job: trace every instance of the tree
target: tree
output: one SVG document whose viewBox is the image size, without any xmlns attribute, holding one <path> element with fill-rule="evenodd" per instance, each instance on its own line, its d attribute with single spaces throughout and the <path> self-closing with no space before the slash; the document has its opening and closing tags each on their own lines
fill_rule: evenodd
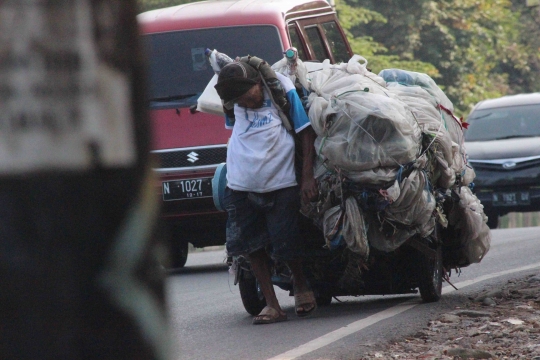
<svg viewBox="0 0 540 360">
<path fill-rule="evenodd" d="M 512 93 L 540 92 L 540 6 L 527 8 L 524 0 L 512 0 L 512 11 L 519 13 L 519 20 L 516 26 L 519 32 L 518 43 L 523 45 L 527 58 L 527 65 L 519 68 L 507 63 L 500 64 L 500 71 L 508 73 L 509 77 L 509 85 Z"/>
<path fill-rule="evenodd" d="M 538 60 L 538 52 L 533 52 L 533 47 L 520 40 L 520 13 L 513 10 L 510 0 L 446 0 L 437 2 L 426 0 L 362 0 L 347 0 L 346 3 L 355 8 L 361 6 L 369 11 L 381 14 L 387 21 L 371 21 L 358 24 L 349 31 L 353 37 L 369 37 L 387 49 L 386 55 L 394 56 L 401 60 L 416 61 L 431 64 L 438 70 L 440 77 L 434 76 L 439 84 L 451 99 L 459 112 L 467 112 L 472 105 L 480 100 L 491 97 L 496 97 L 513 92 L 511 85 L 517 84 L 519 77 L 529 73 L 531 58 Z M 515 80 L 511 81 L 510 69 Z"/>
<path fill-rule="evenodd" d="M 343 1 L 338 1 L 336 4 L 336 10 L 339 16 L 340 22 L 345 31 L 354 53 L 364 57 L 369 61 L 369 66 L 373 72 L 377 73 L 381 70 L 388 68 L 401 68 L 426 73 L 433 77 L 439 77 L 438 70 L 431 64 L 411 58 L 403 58 L 398 55 L 388 54 L 388 49 L 384 44 L 375 40 L 373 36 L 367 35 L 363 35 L 358 29 L 367 24 L 387 24 L 387 18 L 380 13 L 369 9 L 358 6 L 353 6 L 355 2 L 351 2 L 352 6 Z"/>
</svg>

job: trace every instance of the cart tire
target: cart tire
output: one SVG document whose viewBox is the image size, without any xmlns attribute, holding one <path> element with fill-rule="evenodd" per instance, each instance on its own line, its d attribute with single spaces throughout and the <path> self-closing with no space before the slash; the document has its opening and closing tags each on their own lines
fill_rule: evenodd
<svg viewBox="0 0 540 360">
<path fill-rule="evenodd" d="M 442 251 L 440 245 L 437 245 L 436 252 L 436 257 L 433 259 L 429 258 L 420 252 L 418 283 L 421 297 L 424 302 L 435 302 L 440 299 L 442 292 L 443 268 Z"/>
<path fill-rule="evenodd" d="M 260 289 L 258 282 L 253 274 L 245 271 L 241 275 L 238 283 L 242 302 L 246 311 L 250 314 L 254 316 L 258 315 L 263 309 L 266 305 L 266 301 Z"/>
</svg>

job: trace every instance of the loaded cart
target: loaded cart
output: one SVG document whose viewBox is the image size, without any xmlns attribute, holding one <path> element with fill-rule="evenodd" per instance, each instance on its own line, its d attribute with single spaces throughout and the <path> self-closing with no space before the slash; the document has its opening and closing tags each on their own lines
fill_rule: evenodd
<svg viewBox="0 0 540 360">
<path fill-rule="evenodd" d="M 301 209 L 305 216 L 304 235 L 307 243 L 306 274 L 315 293 L 319 305 L 329 304 L 333 297 L 351 295 L 402 294 L 419 292 L 424 302 L 436 301 L 440 298 L 443 278 L 449 281 L 450 272 L 481 261 L 489 249 L 491 237 L 482 205 L 472 191 L 474 171 L 468 164 L 463 135 L 464 123 L 453 114 L 453 104 L 429 75 L 398 69 L 386 69 L 375 75 L 367 69 L 367 61 L 356 54 L 348 63 L 332 65 L 327 61 L 315 64 L 285 58 L 272 66 L 274 70 L 290 77 L 303 94 L 311 123 L 318 136 L 315 143 L 317 156 L 315 173 L 319 186 L 319 198 Z M 246 259 L 238 258 L 231 263 L 245 308 L 251 314 L 257 315 L 266 304 Z M 276 285 L 292 293 L 292 282 L 287 268 L 276 263 L 273 280 Z"/>
</svg>

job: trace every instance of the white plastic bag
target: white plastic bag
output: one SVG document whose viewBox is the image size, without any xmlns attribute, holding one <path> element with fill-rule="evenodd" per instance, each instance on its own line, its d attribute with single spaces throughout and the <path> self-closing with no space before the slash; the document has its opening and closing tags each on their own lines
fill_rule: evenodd
<svg viewBox="0 0 540 360">
<path fill-rule="evenodd" d="M 214 75 L 197 101 L 197 110 L 203 112 L 221 116 L 224 116 L 222 101 L 214 87 L 217 83 L 218 76 Z"/>
<path fill-rule="evenodd" d="M 490 249 L 491 235 L 489 228 L 486 223 L 487 218 L 483 210 L 483 205 L 467 186 L 462 186 L 459 191 L 460 200 L 458 206 L 455 206 L 449 214 L 449 224 L 457 230 L 460 241 L 462 245 L 462 256 L 466 259 L 468 263 L 479 263 Z"/>
<path fill-rule="evenodd" d="M 367 234 L 367 226 L 362 213 L 355 198 L 351 196 L 345 202 L 345 214 L 343 222 L 343 229 L 342 233 L 348 248 L 352 251 L 360 255 L 367 260 L 369 256 L 369 248 Z"/>
</svg>

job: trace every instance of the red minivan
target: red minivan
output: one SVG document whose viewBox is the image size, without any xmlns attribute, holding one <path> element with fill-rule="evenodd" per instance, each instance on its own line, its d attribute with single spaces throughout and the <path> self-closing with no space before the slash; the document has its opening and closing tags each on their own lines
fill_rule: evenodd
<svg viewBox="0 0 540 360">
<path fill-rule="evenodd" d="M 153 126 L 153 153 L 157 156 L 159 165 L 155 170 L 159 175 L 159 191 L 163 200 L 162 213 L 163 221 L 173 239 L 172 267 L 183 267 L 187 259 L 189 242 L 196 247 L 223 245 L 225 241 L 225 229 L 226 213 L 218 211 L 213 204 L 211 181 L 217 166 L 226 160 L 226 144 L 231 132 L 225 129 L 223 117 L 197 111 L 197 100 L 214 74 L 205 55 L 205 49 L 217 49 L 233 58 L 249 54 L 257 56 L 272 64 L 283 58 L 283 51 L 291 47 L 297 47 L 299 58 L 304 61 L 314 61 L 328 59 L 333 63 L 348 61 L 352 55 L 350 46 L 337 19 L 336 13 L 326 0 L 210 0 L 145 12 L 137 16 L 148 52 L 150 75 L 150 99 L 149 104 Z"/>
</svg>

